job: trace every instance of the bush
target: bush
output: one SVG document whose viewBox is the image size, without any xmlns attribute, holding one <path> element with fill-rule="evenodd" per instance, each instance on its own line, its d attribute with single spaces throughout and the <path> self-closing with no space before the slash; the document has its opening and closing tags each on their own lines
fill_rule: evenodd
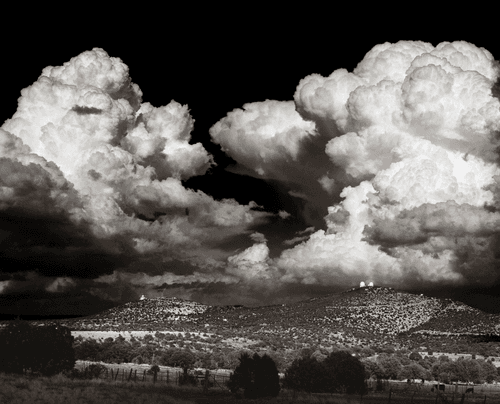
<svg viewBox="0 0 500 404">
<path fill-rule="evenodd" d="M 0 371 L 7 373 L 28 374 L 39 374 L 45 376 L 50 376 L 73 369 L 75 364 L 75 353 L 73 347 L 73 338 L 68 328 L 55 324 L 44 326 L 33 326 L 26 321 L 16 320 L 10 322 L 4 329 L 0 330 Z"/>
<path fill-rule="evenodd" d="M 105 373 L 107 369 L 104 365 L 100 364 L 91 364 L 86 368 L 80 371 L 80 370 L 74 368 L 70 370 L 65 370 L 61 373 L 65 376 L 72 379 L 85 379 L 87 380 L 92 379 L 96 379 L 100 378 L 101 374 Z"/>
<path fill-rule="evenodd" d="M 246 352 L 239 357 L 239 364 L 231 375 L 227 384 L 233 394 L 237 394 L 239 389 L 243 389 L 245 398 L 276 397 L 280 391 L 279 376 L 277 368 L 272 358 L 265 354 L 261 358 L 258 354 L 254 354 L 251 358 Z"/>
</svg>

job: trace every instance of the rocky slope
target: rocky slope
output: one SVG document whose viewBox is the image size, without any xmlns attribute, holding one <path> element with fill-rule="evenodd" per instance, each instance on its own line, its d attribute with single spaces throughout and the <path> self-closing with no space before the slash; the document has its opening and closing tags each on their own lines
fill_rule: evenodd
<svg viewBox="0 0 500 404">
<path fill-rule="evenodd" d="M 67 325 L 73 329 L 188 330 L 232 334 L 262 341 L 264 335 L 271 336 L 277 345 L 290 346 L 297 342 L 315 341 L 323 343 L 335 343 L 349 341 L 364 343 L 392 342 L 402 338 L 410 338 L 423 335 L 477 335 L 500 334 L 500 315 L 487 314 L 459 302 L 403 292 L 383 287 L 362 287 L 345 292 L 307 300 L 293 304 L 258 307 L 228 306 L 209 306 L 174 298 L 149 299 L 129 303 L 86 318 L 68 320 Z"/>
</svg>

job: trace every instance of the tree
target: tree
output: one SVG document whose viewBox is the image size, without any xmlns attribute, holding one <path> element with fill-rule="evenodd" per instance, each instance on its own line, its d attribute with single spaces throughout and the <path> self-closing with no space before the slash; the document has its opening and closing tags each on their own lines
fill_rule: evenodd
<svg viewBox="0 0 500 404">
<path fill-rule="evenodd" d="M 280 391 L 279 376 L 278 371 L 274 362 L 269 356 L 265 354 L 261 357 L 255 353 L 252 358 L 247 353 L 243 353 L 239 359 L 239 364 L 231 375 L 228 386 L 233 393 L 237 393 L 239 389 L 243 389 L 245 398 L 276 397 Z"/>
<path fill-rule="evenodd" d="M 377 362 L 382 372 L 381 377 L 379 378 L 388 380 L 389 379 L 397 379 L 398 376 L 401 370 L 401 364 L 399 360 L 395 357 L 383 354 L 382 354 L 377 358 Z"/>
<path fill-rule="evenodd" d="M 358 358 L 354 357 L 345 351 L 334 351 L 328 355 L 328 356 L 323 362 L 327 370 L 328 377 L 331 381 L 331 388 L 334 392 L 349 393 L 347 394 L 358 393 L 364 393 L 365 389 L 365 370 L 363 365 Z"/>
<path fill-rule="evenodd" d="M 413 351 L 409 356 L 409 359 L 413 361 L 417 362 L 421 360 L 422 360 L 422 356 L 417 352 Z"/>
<path fill-rule="evenodd" d="M 402 367 L 399 376 L 400 379 L 408 379 L 412 381 L 412 382 L 416 379 L 425 379 L 427 375 L 427 371 L 420 365 L 414 362 L 410 364 Z"/>
<path fill-rule="evenodd" d="M 287 387 L 300 391 L 313 392 L 324 392 L 363 393 L 365 389 L 365 368 L 361 362 L 355 357 L 344 351 L 331 352 L 321 363 L 314 357 L 303 357 L 295 360 L 290 367 L 285 373 L 285 378 L 284 382 Z"/>
<path fill-rule="evenodd" d="M 73 370 L 75 363 L 75 354 L 73 346 L 74 337 L 72 337 L 69 329 L 58 324 L 53 324 L 45 326 L 34 326 L 25 321 L 17 320 L 10 322 L 4 329 L 0 330 L 0 372 L 24 374 L 29 373 L 51 376 L 66 370 Z"/>
<path fill-rule="evenodd" d="M 195 356 L 189 351 L 185 350 L 177 350 L 169 357 L 169 362 L 175 366 L 180 366 L 183 370 L 183 375 L 182 382 L 187 382 L 191 380 L 188 375 L 188 370 L 193 367 L 196 360 Z"/>
<path fill-rule="evenodd" d="M 478 362 L 481 368 L 480 375 L 481 380 L 488 382 L 486 383 L 491 383 L 495 380 L 497 379 L 497 371 L 495 366 L 489 361 L 479 360 Z"/>
<path fill-rule="evenodd" d="M 459 359 L 455 362 L 457 375 L 459 379 L 468 383 L 473 382 L 479 381 L 481 374 L 481 367 L 478 362 L 474 359 Z"/>
<path fill-rule="evenodd" d="M 295 390 L 309 392 L 307 393 L 316 392 L 326 392 L 328 381 L 323 363 L 319 362 L 315 357 L 302 357 L 293 361 L 290 367 L 285 372 L 284 385 L 288 388 Z"/>
</svg>

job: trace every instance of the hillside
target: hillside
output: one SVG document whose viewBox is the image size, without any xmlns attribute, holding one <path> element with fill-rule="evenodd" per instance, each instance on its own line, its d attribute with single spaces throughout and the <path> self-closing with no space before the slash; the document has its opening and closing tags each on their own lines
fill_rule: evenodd
<svg viewBox="0 0 500 404">
<path fill-rule="evenodd" d="M 292 348 L 302 344 L 321 344 L 327 346 L 340 343 L 376 344 L 385 343 L 405 345 L 407 340 L 420 340 L 434 336 L 456 336 L 497 334 L 500 327 L 500 315 L 487 314 L 459 302 L 403 292 L 383 287 L 363 287 L 336 294 L 311 299 L 292 304 L 257 307 L 229 306 L 208 306 L 175 298 L 147 299 L 126 304 L 86 318 L 68 320 L 66 324 L 74 330 L 180 330 L 216 333 L 225 337 L 242 337 L 258 343 L 264 341 L 277 347 Z"/>
</svg>

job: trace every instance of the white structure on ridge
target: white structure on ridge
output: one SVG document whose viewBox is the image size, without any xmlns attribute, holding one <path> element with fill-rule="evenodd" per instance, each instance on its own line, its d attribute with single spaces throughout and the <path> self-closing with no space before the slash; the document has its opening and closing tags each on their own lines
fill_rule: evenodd
<svg viewBox="0 0 500 404">
<path fill-rule="evenodd" d="M 141 301 L 146 299 L 147 298 L 143 295 L 141 295 L 140 299 Z"/>
<path fill-rule="evenodd" d="M 360 285 L 359 287 L 362 288 L 368 286 L 368 287 L 372 287 L 374 286 L 373 282 L 369 282 L 367 286 L 366 284 L 363 280 L 362 282 L 361 280 Z"/>
</svg>

